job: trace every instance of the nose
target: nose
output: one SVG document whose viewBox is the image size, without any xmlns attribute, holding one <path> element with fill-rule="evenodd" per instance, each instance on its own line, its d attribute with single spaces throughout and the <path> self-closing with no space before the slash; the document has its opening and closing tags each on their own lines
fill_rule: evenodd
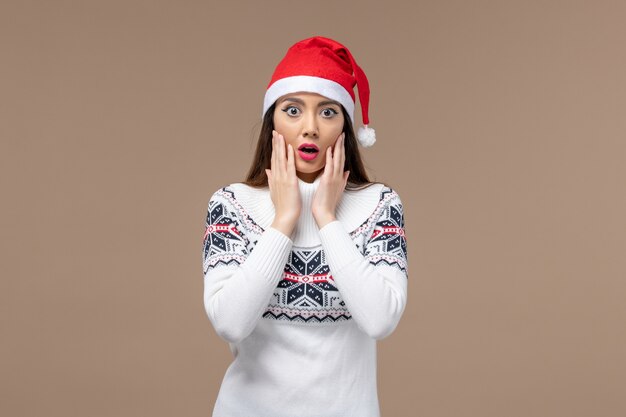
<svg viewBox="0 0 626 417">
<path fill-rule="evenodd" d="M 319 134 L 318 129 L 317 118 L 313 115 L 310 114 L 304 117 L 303 124 L 303 137 L 317 138 Z"/>
</svg>

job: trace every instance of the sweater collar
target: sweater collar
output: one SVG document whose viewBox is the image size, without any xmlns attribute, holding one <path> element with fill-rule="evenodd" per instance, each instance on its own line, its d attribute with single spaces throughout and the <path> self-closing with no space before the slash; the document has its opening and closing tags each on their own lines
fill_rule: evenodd
<svg viewBox="0 0 626 417">
<path fill-rule="evenodd" d="M 336 216 L 342 223 L 347 231 L 352 231 L 361 225 L 375 211 L 384 184 L 378 183 L 367 188 L 356 191 L 345 191 L 337 207 Z M 295 245 L 302 247 L 314 247 L 320 243 L 318 226 L 312 214 L 311 205 L 316 191 L 321 181 L 322 173 L 311 184 L 298 178 L 298 183 L 302 204 L 301 214 L 291 237 Z M 235 194 L 236 198 L 246 213 L 250 215 L 255 222 L 265 229 L 271 225 L 275 215 L 275 210 L 268 187 L 254 188 L 241 183 L 232 183 L 229 187 Z"/>
<path fill-rule="evenodd" d="M 320 183 L 322 176 L 321 172 L 314 180 L 314 181 L 310 183 L 298 178 L 298 184 L 300 192 L 302 197 L 309 196 L 312 198 Z"/>
<path fill-rule="evenodd" d="M 320 232 L 312 213 L 311 207 L 315 193 L 321 181 L 322 174 L 319 174 L 311 184 L 298 178 L 298 182 L 302 205 L 301 209 L 301 213 L 294 231 L 292 238 L 293 241 L 305 246 L 309 245 L 312 246 L 319 242 L 318 233 Z"/>
</svg>

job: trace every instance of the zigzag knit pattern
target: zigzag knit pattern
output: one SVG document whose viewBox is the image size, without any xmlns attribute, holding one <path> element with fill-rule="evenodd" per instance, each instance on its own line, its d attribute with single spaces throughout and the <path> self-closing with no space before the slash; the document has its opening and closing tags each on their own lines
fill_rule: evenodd
<svg viewBox="0 0 626 417">
<path fill-rule="evenodd" d="M 262 318 L 307 323 L 334 322 L 348 320 L 352 317 L 337 288 L 328 265 L 324 251 L 321 245 L 311 248 L 301 248 L 294 246 L 289 255 L 282 277 L 277 286 Z M 203 239 L 203 267 L 205 275 L 212 268 L 236 266 L 244 262 L 247 256 L 253 249 L 264 229 L 255 222 L 237 200 L 233 191 L 228 187 L 224 187 L 215 193 L 208 206 Z M 404 273 L 407 278 L 407 251 L 404 224 L 403 206 L 397 193 L 389 187 L 383 187 L 377 206 L 368 219 L 354 230 L 349 233 L 358 249 L 371 264 L 375 266 L 382 264 L 396 268 Z"/>
<path fill-rule="evenodd" d="M 403 206 L 397 193 L 389 187 L 385 187 L 382 191 L 380 200 L 376 210 L 369 219 L 376 219 L 375 227 L 372 230 L 365 248 L 364 255 L 372 264 L 377 265 L 383 263 L 396 267 L 407 274 L 407 252 Z"/>
</svg>

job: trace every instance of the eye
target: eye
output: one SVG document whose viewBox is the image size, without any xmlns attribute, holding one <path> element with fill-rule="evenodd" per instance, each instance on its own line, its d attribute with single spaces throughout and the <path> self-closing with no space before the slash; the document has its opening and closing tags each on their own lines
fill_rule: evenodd
<svg viewBox="0 0 626 417">
<path fill-rule="evenodd" d="M 334 117 L 334 116 L 338 114 L 338 112 L 332 108 L 326 108 L 322 110 L 323 115 L 328 118 Z"/>
<path fill-rule="evenodd" d="M 293 106 L 289 106 L 287 107 L 282 109 L 283 112 L 285 112 L 290 116 L 295 116 L 298 114 L 299 110 L 297 107 Z M 294 111 L 295 109 L 295 113 Z"/>
</svg>

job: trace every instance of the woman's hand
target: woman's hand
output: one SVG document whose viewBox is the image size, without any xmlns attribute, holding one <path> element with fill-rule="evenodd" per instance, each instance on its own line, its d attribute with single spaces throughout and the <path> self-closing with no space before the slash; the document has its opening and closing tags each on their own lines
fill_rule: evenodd
<svg viewBox="0 0 626 417">
<path fill-rule="evenodd" d="M 271 226 L 289 236 L 291 235 L 297 223 L 302 206 L 299 189 L 298 180 L 295 168 L 295 152 L 290 144 L 286 149 L 285 144 L 284 137 L 273 129 L 271 163 L 271 169 L 266 169 L 271 198 L 275 209 L 275 215 L 274 220 Z"/>
<path fill-rule="evenodd" d="M 336 220 L 335 214 L 337 206 L 343 194 L 347 181 L 349 175 L 349 171 L 343 171 L 345 160 L 345 150 L 344 143 L 345 133 L 341 133 L 334 145 L 334 150 L 329 146 L 326 151 L 326 162 L 322 176 L 318 187 L 313 198 L 311 210 L 317 224 L 320 229 L 328 223 Z"/>
</svg>

